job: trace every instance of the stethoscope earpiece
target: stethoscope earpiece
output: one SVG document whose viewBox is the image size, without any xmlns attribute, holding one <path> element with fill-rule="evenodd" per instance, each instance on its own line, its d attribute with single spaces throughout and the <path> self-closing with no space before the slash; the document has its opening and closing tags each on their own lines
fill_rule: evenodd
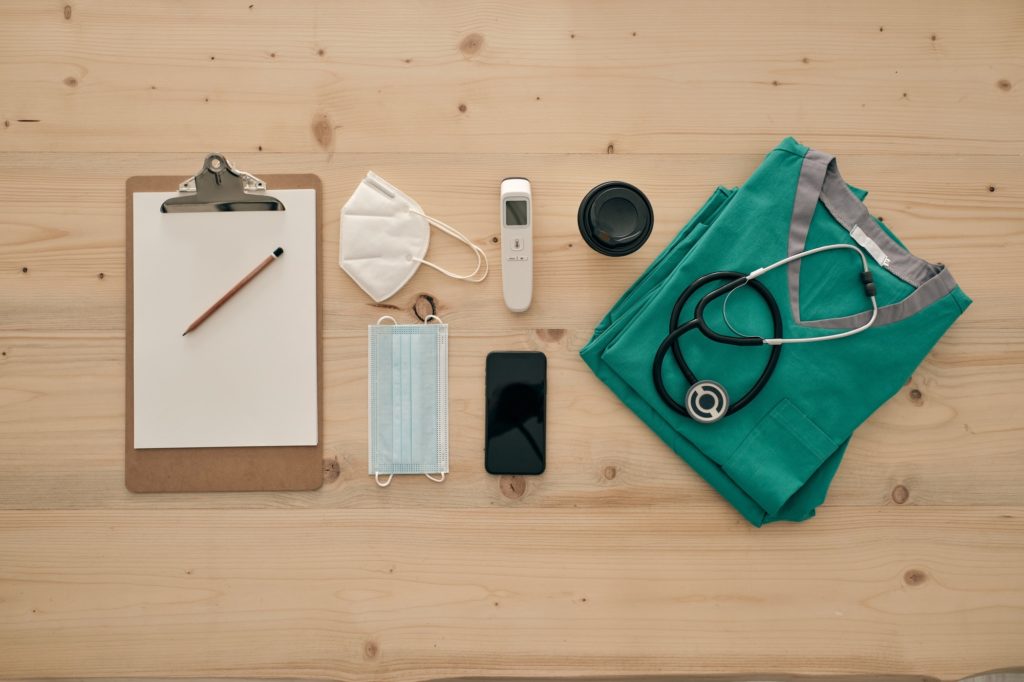
<svg viewBox="0 0 1024 682">
<path fill-rule="evenodd" d="M 689 416 L 695 421 L 702 423 L 713 423 L 725 416 L 729 408 L 729 399 L 727 390 L 719 383 L 709 380 L 703 380 L 692 384 L 685 394 L 684 404 Z"/>
</svg>

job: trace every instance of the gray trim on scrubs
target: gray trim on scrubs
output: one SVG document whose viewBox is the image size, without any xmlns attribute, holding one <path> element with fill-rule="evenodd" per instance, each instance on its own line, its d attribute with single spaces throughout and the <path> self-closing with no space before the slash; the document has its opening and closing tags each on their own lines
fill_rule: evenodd
<svg viewBox="0 0 1024 682">
<path fill-rule="evenodd" d="M 871 216 L 866 206 L 849 188 L 841 176 L 833 155 L 809 149 L 803 161 L 794 200 L 788 243 L 788 256 L 804 251 L 811 222 L 819 200 L 829 212 L 877 262 L 879 253 L 884 254 L 883 267 L 897 277 L 915 287 L 915 291 L 899 302 L 879 308 L 874 326 L 886 325 L 909 317 L 948 294 L 958 285 L 945 265 L 930 263 L 913 255 L 889 236 Z M 793 318 L 797 324 L 808 327 L 835 329 L 851 329 L 865 324 L 870 317 L 871 310 L 843 317 L 803 321 L 800 316 L 799 295 L 801 258 L 788 264 L 788 289 Z M 871 248 L 865 248 L 865 237 Z"/>
</svg>

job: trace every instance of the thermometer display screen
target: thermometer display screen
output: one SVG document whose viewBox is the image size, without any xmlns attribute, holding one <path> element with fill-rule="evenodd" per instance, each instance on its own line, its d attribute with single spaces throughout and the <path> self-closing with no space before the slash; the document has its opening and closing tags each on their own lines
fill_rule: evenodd
<svg viewBox="0 0 1024 682">
<path fill-rule="evenodd" d="M 505 202 L 505 223 L 509 226 L 523 226 L 527 225 L 527 220 L 528 204 L 527 200 L 510 200 Z"/>
</svg>

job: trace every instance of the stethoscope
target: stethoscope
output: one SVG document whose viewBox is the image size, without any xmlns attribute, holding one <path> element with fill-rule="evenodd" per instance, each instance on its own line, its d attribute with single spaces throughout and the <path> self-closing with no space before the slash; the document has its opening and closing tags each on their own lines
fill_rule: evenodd
<svg viewBox="0 0 1024 682">
<path fill-rule="evenodd" d="M 699 423 L 713 423 L 746 407 L 764 388 L 777 366 L 782 345 L 832 341 L 856 335 L 870 328 L 876 320 L 878 313 L 876 290 L 866 257 L 862 250 L 851 244 L 836 244 L 819 247 L 798 253 L 746 274 L 730 271 L 713 272 L 694 280 L 677 299 L 670 318 L 669 332 L 656 351 L 652 368 L 654 384 L 660 397 L 674 411 Z M 848 249 L 858 253 L 862 262 L 861 280 L 872 309 L 869 320 L 861 326 L 841 333 L 795 338 L 782 338 L 783 327 L 780 309 L 773 295 L 758 278 L 775 269 L 814 254 L 835 249 Z M 682 336 L 696 328 L 711 341 L 738 346 L 771 346 L 771 351 L 763 371 L 753 385 L 741 398 L 732 403 L 724 386 L 715 381 L 698 379 L 685 360 L 679 341 Z M 767 305 L 772 319 L 772 338 L 744 335 L 730 324 L 725 310 L 732 292 L 749 285 Z M 682 404 L 671 396 L 665 387 L 662 374 L 664 359 L 669 350 L 689 385 Z M 734 335 L 721 334 L 710 328 L 704 317 L 704 312 L 710 302 L 723 296 L 727 297 L 723 302 L 723 319 Z M 692 319 L 680 325 L 679 320 L 682 310 L 693 294 L 707 284 L 719 281 L 727 282 L 702 297 L 697 304 Z"/>
</svg>

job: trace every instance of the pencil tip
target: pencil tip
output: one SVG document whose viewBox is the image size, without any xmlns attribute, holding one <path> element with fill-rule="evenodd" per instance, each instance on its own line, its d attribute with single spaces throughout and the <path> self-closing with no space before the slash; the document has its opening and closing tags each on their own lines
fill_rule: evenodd
<svg viewBox="0 0 1024 682">
<path fill-rule="evenodd" d="M 187 330 L 184 332 L 183 332 L 182 336 L 186 336 L 188 332 Z"/>
<path fill-rule="evenodd" d="M 283 253 L 284 252 L 283 248 L 279 246 L 278 248 L 274 250 L 273 255 L 276 257 L 280 257 Z"/>
</svg>

